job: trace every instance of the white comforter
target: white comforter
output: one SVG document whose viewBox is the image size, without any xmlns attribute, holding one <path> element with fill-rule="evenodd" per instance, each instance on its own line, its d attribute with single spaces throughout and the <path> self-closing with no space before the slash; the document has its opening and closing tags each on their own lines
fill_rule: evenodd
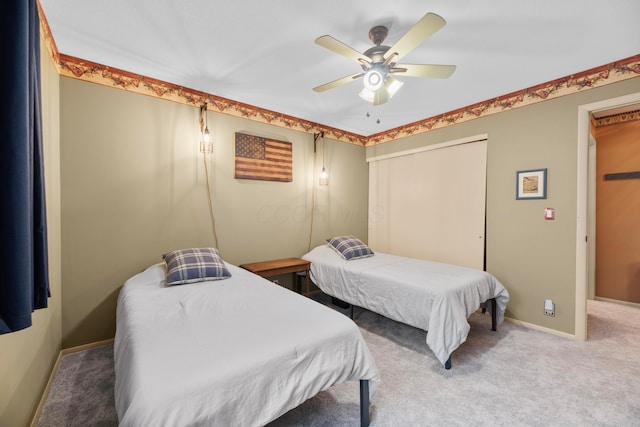
<svg viewBox="0 0 640 427">
<path fill-rule="evenodd" d="M 121 426 L 256 426 L 266 424 L 323 390 L 343 381 L 370 379 L 373 392 L 379 376 L 375 363 L 356 325 L 345 316 L 235 266 L 227 265 L 233 277 L 229 279 L 165 287 L 165 266 L 163 262 L 151 267 L 126 282 L 119 296 L 117 308 L 117 329 L 114 349 L 116 379 L 115 390 L 116 407 Z"/>
<path fill-rule="evenodd" d="M 324 292 L 356 306 L 362 307 L 397 321 L 428 331 L 426 339 L 427 344 L 441 363 L 445 364 L 452 352 L 464 343 L 470 329 L 467 319 L 486 299 L 497 298 L 497 324 L 502 323 L 509 298 L 508 292 L 496 278 L 487 272 L 453 265 L 391 255 L 377 252 L 371 257 L 347 261 L 327 245 L 321 245 L 302 257 L 311 262 L 311 279 Z"/>
</svg>

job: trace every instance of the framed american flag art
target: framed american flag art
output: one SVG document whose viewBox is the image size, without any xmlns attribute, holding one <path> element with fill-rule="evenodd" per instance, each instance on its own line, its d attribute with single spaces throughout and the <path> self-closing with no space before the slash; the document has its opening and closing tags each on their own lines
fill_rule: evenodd
<svg viewBox="0 0 640 427">
<path fill-rule="evenodd" d="M 290 182 L 292 181 L 292 144 L 289 142 L 282 141 L 236 132 L 235 137 L 235 173 L 234 177 L 237 179 L 245 179 Z"/>
</svg>

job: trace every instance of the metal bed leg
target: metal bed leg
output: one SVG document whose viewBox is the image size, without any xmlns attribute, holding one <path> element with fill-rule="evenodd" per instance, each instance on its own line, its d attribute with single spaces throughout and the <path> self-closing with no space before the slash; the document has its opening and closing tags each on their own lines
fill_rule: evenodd
<svg viewBox="0 0 640 427">
<path fill-rule="evenodd" d="M 361 427 L 368 427 L 370 423 L 370 416 L 369 411 L 370 411 L 369 388 L 369 380 L 360 380 L 360 423 Z"/>
<path fill-rule="evenodd" d="M 495 298 L 492 298 L 486 302 L 492 304 L 491 305 L 491 311 L 492 331 L 497 331 L 497 303 Z M 447 370 L 451 369 L 451 354 L 446 362 L 445 361 L 444 368 Z M 486 303 L 482 306 L 482 313 L 486 313 Z"/>
<path fill-rule="evenodd" d="M 491 314 L 492 326 L 491 330 L 493 331 L 497 331 L 497 303 L 495 298 L 491 298 L 484 303 L 482 305 L 482 314 L 486 313 L 487 308 L 487 304 L 490 303 L 491 305 Z"/>
<path fill-rule="evenodd" d="M 345 309 L 349 308 L 350 310 L 350 318 L 353 320 L 354 309 L 352 304 L 350 304 L 335 297 L 331 297 L 332 299 L 332 304 L 337 306 L 343 309 Z"/>
<path fill-rule="evenodd" d="M 495 298 L 493 298 L 489 301 L 491 301 L 491 306 L 492 326 L 492 331 L 497 331 L 497 303 Z"/>
</svg>

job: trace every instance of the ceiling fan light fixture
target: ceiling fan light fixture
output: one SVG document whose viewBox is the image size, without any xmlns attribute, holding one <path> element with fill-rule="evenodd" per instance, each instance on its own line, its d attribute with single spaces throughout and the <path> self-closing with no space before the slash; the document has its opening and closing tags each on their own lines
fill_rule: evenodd
<svg viewBox="0 0 640 427">
<path fill-rule="evenodd" d="M 373 102 L 372 102 L 374 106 L 380 105 L 386 103 L 390 98 L 390 96 L 386 88 L 387 87 L 382 87 L 375 92 L 375 96 Z"/>
<path fill-rule="evenodd" d="M 389 98 L 392 98 L 404 84 L 404 82 L 398 80 L 392 77 L 389 77 L 385 83 L 385 87 L 387 91 Z"/>
<path fill-rule="evenodd" d="M 379 70 L 375 68 L 371 68 L 365 73 L 364 78 L 364 87 L 370 91 L 374 92 L 383 86 L 385 77 L 383 73 Z"/>
<path fill-rule="evenodd" d="M 382 104 L 386 102 L 393 97 L 404 84 L 404 83 L 390 76 L 389 76 L 381 87 L 376 90 L 369 90 L 367 87 L 363 88 L 359 94 L 360 97 L 366 101 L 374 105 L 378 105 Z"/>
<path fill-rule="evenodd" d="M 360 91 L 359 96 L 366 101 L 372 103 L 374 102 L 376 92 L 370 90 L 365 87 Z"/>
<path fill-rule="evenodd" d="M 359 94 L 361 98 L 375 106 L 385 103 L 396 94 L 404 83 L 391 77 L 391 74 L 413 77 L 448 78 L 457 68 L 453 65 L 413 64 L 404 64 L 398 62 L 445 25 L 446 21 L 438 15 L 430 12 L 426 14 L 391 46 L 382 45 L 388 34 L 388 27 L 379 25 L 370 29 L 369 38 L 375 45 L 363 52 L 358 51 L 338 40 L 328 35 L 316 38 L 315 43 L 359 64 L 364 72 L 352 74 L 314 88 L 315 92 L 321 92 L 353 81 L 363 76 L 364 87 Z"/>
</svg>

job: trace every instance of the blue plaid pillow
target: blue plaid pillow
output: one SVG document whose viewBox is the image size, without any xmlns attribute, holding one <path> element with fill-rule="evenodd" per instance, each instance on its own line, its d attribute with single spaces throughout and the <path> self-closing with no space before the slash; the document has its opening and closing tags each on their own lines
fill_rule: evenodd
<svg viewBox="0 0 640 427">
<path fill-rule="evenodd" d="M 342 236 L 329 239 L 325 241 L 346 260 L 352 260 L 371 256 L 375 254 L 368 246 L 354 236 Z"/>
<path fill-rule="evenodd" d="M 191 283 L 209 280 L 218 280 L 232 277 L 224 262 L 221 258 L 217 249 L 213 248 L 192 248 L 169 252 L 163 256 L 164 260 L 167 265 L 167 285 L 174 285 Z"/>
</svg>

